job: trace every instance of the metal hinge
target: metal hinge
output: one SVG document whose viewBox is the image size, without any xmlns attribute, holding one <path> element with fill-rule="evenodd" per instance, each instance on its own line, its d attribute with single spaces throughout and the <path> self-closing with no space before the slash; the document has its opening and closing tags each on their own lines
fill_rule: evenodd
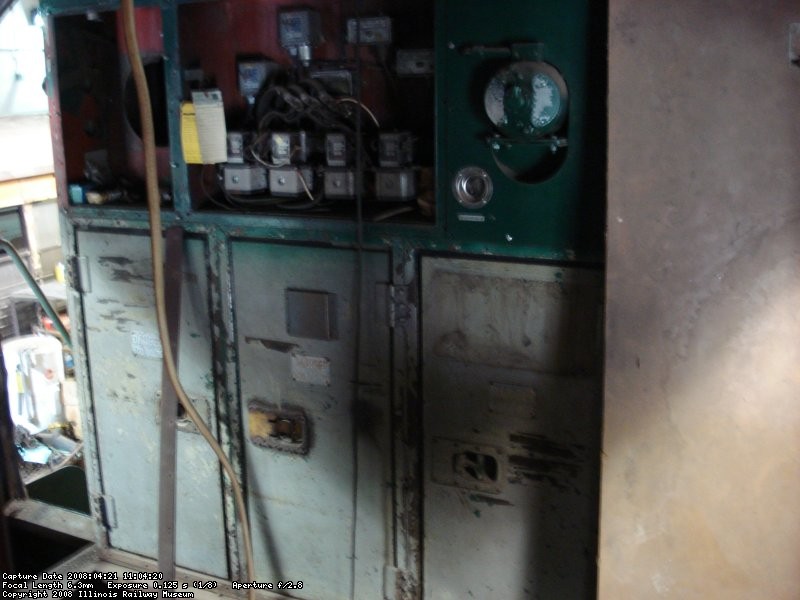
<svg viewBox="0 0 800 600">
<path fill-rule="evenodd" d="M 75 255 L 77 256 L 70 257 L 68 264 L 67 277 L 70 288 L 82 293 L 91 293 L 91 283 L 88 257 Z"/>
<path fill-rule="evenodd" d="M 389 326 L 393 328 L 399 325 L 403 325 L 412 316 L 412 308 L 409 303 L 408 299 L 409 293 L 409 285 L 389 285 L 388 290 L 388 314 Z"/>
<path fill-rule="evenodd" d="M 96 499 L 98 509 L 97 514 L 103 526 L 109 530 L 117 527 L 117 520 L 115 504 L 113 497 L 109 495 L 98 495 Z"/>
</svg>

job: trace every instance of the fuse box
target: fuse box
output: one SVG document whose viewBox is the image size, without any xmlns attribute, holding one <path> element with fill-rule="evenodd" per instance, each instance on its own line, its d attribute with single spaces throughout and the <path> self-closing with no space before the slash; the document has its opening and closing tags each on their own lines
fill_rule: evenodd
<svg viewBox="0 0 800 600">
<path fill-rule="evenodd" d="M 509 0 L 501 6 L 484 0 L 154 0 L 135 8 L 138 35 L 153 101 L 163 222 L 184 234 L 184 260 L 172 270 L 182 276 L 177 362 L 191 398 L 222 441 L 245 487 L 259 581 L 303 580 L 291 597 L 315 599 L 593 597 L 599 452 L 600 362 L 605 165 L 605 3 L 586 0 Z M 75 274 L 70 309 L 80 349 L 76 354 L 87 418 L 87 469 L 98 515 L 100 545 L 152 562 L 159 537 L 156 396 L 161 385 L 161 347 L 155 327 L 138 107 L 117 6 L 93 0 L 42 0 L 48 19 L 49 78 L 59 194 L 65 217 L 65 248 Z M 242 535 L 227 482 L 195 431 L 185 427 L 178 432 L 177 564 L 205 577 L 244 581 Z M 192 100 L 208 96 L 218 100 L 210 120 L 218 144 L 214 161 L 186 157 L 182 143 L 208 126 Z M 89 191 L 98 204 L 78 204 Z"/>
</svg>

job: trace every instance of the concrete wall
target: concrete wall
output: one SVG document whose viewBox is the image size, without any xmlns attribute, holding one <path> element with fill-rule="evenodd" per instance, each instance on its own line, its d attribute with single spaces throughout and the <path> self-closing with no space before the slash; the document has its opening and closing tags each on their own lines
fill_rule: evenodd
<svg viewBox="0 0 800 600">
<path fill-rule="evenodd" d="M 800 5 L 794 2 L 610 0 L 610 51 L 607 368 L 605 411 L 599 597 L 604 600 L 681 599 L 800 599 L 800 69 L 787 61 L 789 23 L 800 21 Z"/>
</svg>

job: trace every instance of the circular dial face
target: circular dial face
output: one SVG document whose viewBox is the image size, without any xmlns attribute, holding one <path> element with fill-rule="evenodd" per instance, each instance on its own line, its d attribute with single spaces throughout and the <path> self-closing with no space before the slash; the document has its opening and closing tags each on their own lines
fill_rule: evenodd
<svg viewBox="0 0 800 600">
<path fill-rule="evenodd" d="M 534 139 L 554 132 L 563 124 L 567 111 L 567 91 L 566 84 L 556 69 L 547 63 L 537 62 L 518 62 L 497 72 L 487 86 L 484 96 L 484 107 L 491 122 L 505 135 L 514 139 Z"/>
</svg>

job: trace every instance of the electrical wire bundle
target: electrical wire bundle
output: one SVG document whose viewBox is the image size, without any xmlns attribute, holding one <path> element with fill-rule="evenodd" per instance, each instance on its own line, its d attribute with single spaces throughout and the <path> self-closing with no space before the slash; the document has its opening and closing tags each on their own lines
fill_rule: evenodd
<svg viewBox="0 0 800 600">
<path fill-rule="evenodd" d="M 346 134 L 355 142 L 356 127 L 355 107 L 361 107 L 368 115 L 376 128 L 380 128 L 380 124 L 373 112 L 358 99 L 351 97 L 333 97 L 319 80 L 308 77 L 299 77 L 290 82 L 288 72 L 282 71 L 266 85 L 256 101 L 255 114 L 259 136 L 273 129 L 272 124 L 276 121 L 290 127 L 304 128 L 316 128 L 326 131 L 339 131 Z"/>
</svg>

